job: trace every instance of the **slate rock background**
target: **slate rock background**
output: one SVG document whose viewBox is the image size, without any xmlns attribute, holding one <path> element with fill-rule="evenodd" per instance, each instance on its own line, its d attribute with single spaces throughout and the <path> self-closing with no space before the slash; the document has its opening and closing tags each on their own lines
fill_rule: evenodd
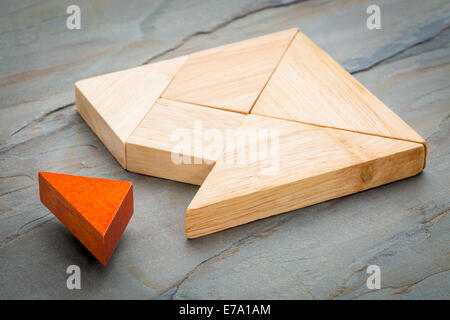
<svg viewBox="0 0 450 320">
<path fill-rule="evenodd" d="M 40 3 L 33 1 L 1 1 L 0 9 L 0 298 L 74 299 L 81 298 L 181 299 L 185 298 L 366 299 L 450 298 L 450 73 L 450 3 L 445 0 L 420 1 L 416 0 L 376 1 L 381 9 L 382 30 L 368 30 L 366 9 L 373 1 L 271 1 L 267 0 L 223 1 L 77 1 L 81 8 L 81 30 L 66 30 L 66 7 L 74 2 L 54 0 Z M 198 187 L 124 171 L 75 111 L 73 83 L 79 79 L 169 58 L 285 29 L 296 26 L 333 57 L 427 140 L 429 153 L 425 170 L 418 176 L 357 194 L 245 225 L 191 241 L 185 239 L 183 214 Z M 39 201 L 37 174 L 38 170 L 133 181 L 135 189 L 135 213 L 107 268 L 100 265 L 70 233 Z M 67 290 L 65 269 L 72 264 L 79 265 L 82 271 L 81 290 Z M 366 269 L 371 263 L 381 266 L 381 290 L 368 290 Z"/>
</svg>

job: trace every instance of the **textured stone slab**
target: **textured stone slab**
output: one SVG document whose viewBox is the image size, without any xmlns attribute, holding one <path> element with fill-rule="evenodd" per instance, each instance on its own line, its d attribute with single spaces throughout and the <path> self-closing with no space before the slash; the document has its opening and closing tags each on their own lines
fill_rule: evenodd
<svg viewBox="0 0 450 320">
<path fill-rule="evenodd" d="M 83 30 L 69 31 L 65 24 L 66 3 L 57 1 L 27 7 L 20 1 L 10 1 L 2 6 L 0 43 L 1 60 L 0 91 L 2 98 L 0 137 L 0 297 L 7 299 L 119 299 L 182 298 L 315 299 L 409 299 L 449 299 L 449 257 L 447 249 L 449 222 L 450 124 L 448 114 L 450 97 L 449 82 L 450 62 L 447 0 L 421 1 L 417 0 L 381 1 L 382 30 L 368 30 L 366 9 L 373 1 L 308 1 L 297 3 L 267 1 L 205 2 L 192 1 L 160 2 L 137 1 L 135 7 L 119 0 L 101 3 L 81 1 Z M 426 139 L 430 151 L 425 172 L 413 178 L 303 209 L 291 214 L 273 217 L 187 242 L 184 233 L 184 211 L 198 189 L 194 186 L 124 171 L 74 109 L 73 83 L 77 80 L 139 65 L 144 62 L 163 60 L 297 26 Z M 135 213 L 110 262 L 106 271 L 40 202 L 37 187 L 37 171 L 51 171 L 131 181 L 135 187 Z M 82 271 L 82 290 L 66 290 L 68 264 L 78 264 Z M 382 289 L 374 291 L 366 287 L 368 264 L 378 264 L 382 271 Z"/>
</svg>

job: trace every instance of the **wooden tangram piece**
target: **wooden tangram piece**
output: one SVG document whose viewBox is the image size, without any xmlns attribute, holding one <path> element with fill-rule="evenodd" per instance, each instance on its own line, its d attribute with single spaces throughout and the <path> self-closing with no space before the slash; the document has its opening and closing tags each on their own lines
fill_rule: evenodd
<svg viewBox="0 0 450 320">
<path fill-rule="evenodd" d="M 76 105 L 79 113 L 122 166 L 126 168 L 125 145 L 126 141 L 136 127 L 160 96 L 187 57 L 183 56 L 174 59 L 99 76 L 75 82 Z"/>
<path fill-rule="evenodd" d="M 384 104 L 336 62 L 302 33 L 298 33 L 283 58 L 273 75 L 262 92 L 251 113 L 284 119 L 298 121 L 304 123 L 376 135 L 421 143 L 425 143 L 424 139 L 419 135 Z"/>
<path fill-rule="evenodd" d="M 186 233 L 189 238 L 193 238 L 252 221 L 361 191 L 417 174 L 422 170 L 424 163 L 424 148 L 422 144 L 321 127 L 307 125 L 265 117 L 250 115 L 245 118 L 244 126 L 248 130 L 258 131 L 262 129 L 279 131 L 278 141 L 269 141 L 271 146 L 279 146 L 275 148 L 266 148 L 268 156 L 264 158 L 258 158 L 252 163 L 239 164 L 237 157 L 245 155 L 248 160 L 251 152 L 258 151 L 266 141 L 257 141 L 255 150 L 252 151 L 251 139 L 245 139 L 243 146 L 225 150 L 226 157 L 229 161 L 216 164 L 202 185 L 187 209 L 186 220 Z"/>
<path fill-rule="evenodd" d="M 426 141 L 308 38 L 295 28 L 284 31 L 195 53 L 187 56 L 104 76 L 84 80 L 76 84 L 77 106 L 80 113 L 125 169 L 136 172 L 188 183 L 201 185 L 186 213 L 186 234 L 190 239 L 255 220 L 364 190 L 418 174 L 425 167 Z M 280 130 L 273 138 L 280 150 L 268 153 L 270 158 L 244 162 L 234 161 L 254 147 L 264 149 L 268 142 L 245 140 L 241 143 L 230 143 L 226 138 L 226 130 L 233 130 L 236 139 L 247 130 L 265 131 L 269 128 Z M 210 143 L 211 132 L 218 132 L 220 143 Z M 219 158 L 207 152 L 212 147 L 222 152 Z M 180 157 L 189 161 L 179 161 Z"/>
<path fill-rule="evenodd" d="M 207 137 L 208 133 L 225 138 L 227 129 L 232 133 L 239 127 L 245 116 L 241 114 L 164 99 L 160 99 L 152 108 L 129 138 L 126 145 L 127 155 L 127 169 L 130 171 L 198 185 L 202 183 L 212 168 L 216 160 L 221 154 L 226 141 L 214 141 L 213 136 Z"/>
<path fill-rule="evenodd" d="M 289 45 L 296 33 L 297 28 L 284 31 L 203 51 L 191 54 L 164 93 L 163 97 L 171 99 L 244 113 L 249 113 L 255 101 Z"/>
<path fill-rule="evenodd" d="M 40 200 L 103 265 L 107 264 L 127 225 L 133 213 L 133 190 L 131 182 L 86 177 L 46 172 L 39 172 L 39 184 Z"/>
</svg>

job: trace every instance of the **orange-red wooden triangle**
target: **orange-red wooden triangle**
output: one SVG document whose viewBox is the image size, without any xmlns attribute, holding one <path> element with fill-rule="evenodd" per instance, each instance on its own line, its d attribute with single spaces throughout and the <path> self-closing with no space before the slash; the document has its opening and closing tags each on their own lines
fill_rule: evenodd
<svg viewBox="0 0 450 320">
<path fill-rule="evenodd" d="M 70 230 L 102 264 L 106 265 L 133 213 L 133 190 L 131 182 L 69 175 L 57 173 L 39 172 L 39 185 L 41 202 Z"/>
</svg>

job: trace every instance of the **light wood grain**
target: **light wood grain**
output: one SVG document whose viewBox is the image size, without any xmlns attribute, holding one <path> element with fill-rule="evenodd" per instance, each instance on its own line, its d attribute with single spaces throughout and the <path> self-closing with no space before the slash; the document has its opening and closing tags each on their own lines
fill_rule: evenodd
<svg viewBox="0 0 450 320">
<path fill-rule="evenodd" d="M 251 164 L 225 163 L 217 163 L 204 182 L 187 209 L 186 216 L 186 234 L 190 239 L 252 221 L 364 190 L 418 174 L 422 170 L 425 156 L 422 144 L 314 126 L 259 116 L 248 115 L 243 124 L 246 128 L 279 128 L 279 160 L 278 171 L 272 175 L 261 174 L 261 169 L 267 168 L 273 159 L 261 160 Z M 228 149 L 224 152 L 231 158 L 250 147 L 248 141 L 241 150 Z"/>
<path fill-rule="evenodd" d="M 121 165 L 126 169 L 125 144 L 126 140 L 162 93 L 188 56 L 177 58 L 95 77 L 75 82 L 76 105 L 79 113 L 102 141 Z"/>
<path fill-rule="evenodd" d="M 279 62 L 281 58 L 297 31 L 295 28 L 211 49 L 192 53 L 163 95 L 164 97 L 191 103 L 244 113 L 248 113 Z"/>
<path fill-rule="evenodd" d="M 283 119 L 287 119 L 320 126 L 343 129 L 363 133 L 421 143 L 426 147 L 425 140 L 336 62 L 302 33 L 298 33 L 277 68 L 252 110 L 252 114 L 264 115 Z"/>
<path fill-rule="evenodd" d="M 217 157 L 222 153 L 221 141 L 210 140 L 205 136 L 211 128 L 225 138 L 227 129 L 231 130 L 239 127 L 245 116 L 241 114 L 164 99 L 159 99 L 129 138 L 126 144 L 127 168 L 130 171 L 197 185 L 201 184 L 212 168 L 217 158 L 204 152 L 209 145 L 210 150 L 217 148 Z M 172 153 L 177 145 L 181 146 L 180 155 L 188 158 L 190 163 L 177 163 L 172 160 Z M 199 148 L 194 144 L 199 141 Z M 224 138 L 223 145 L 226 142 Z"/>
</svg>

